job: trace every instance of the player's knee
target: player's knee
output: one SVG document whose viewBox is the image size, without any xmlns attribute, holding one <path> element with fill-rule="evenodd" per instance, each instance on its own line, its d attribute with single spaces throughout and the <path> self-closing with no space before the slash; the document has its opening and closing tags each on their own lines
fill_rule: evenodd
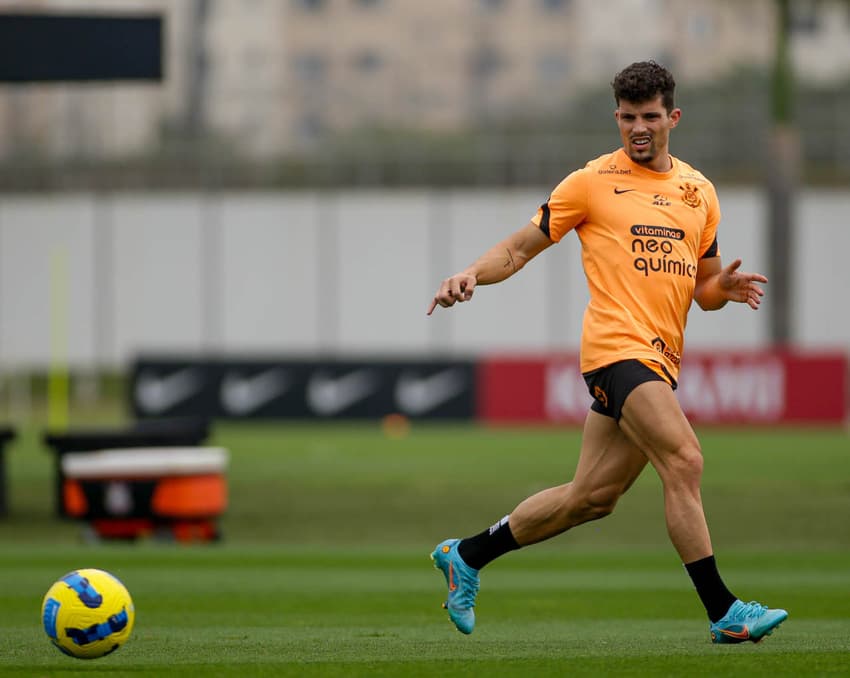
<svg viewBox="0 0 850 678">
<path fill-rule="evenodd" d="M 676 478 L 687 483 L 699 483 L 702 475 L 704 462 L 699 444 L 690 443 L 683 446 L 672 455 L 671 464 L 672 469 Z"/>
</svg>

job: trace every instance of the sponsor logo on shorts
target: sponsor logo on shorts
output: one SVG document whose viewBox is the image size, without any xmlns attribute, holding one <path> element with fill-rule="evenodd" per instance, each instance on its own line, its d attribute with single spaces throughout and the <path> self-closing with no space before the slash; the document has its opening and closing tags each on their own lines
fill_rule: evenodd
<svg viewBox="0 0 850 678">
<path fill-rule="evenodd" d="M 604 407 L 608 408 L 608 397 L 606 392 L 599 386 L 595 386 L 593 394 L 594 398 L 601 403 Z"/>
</svg>

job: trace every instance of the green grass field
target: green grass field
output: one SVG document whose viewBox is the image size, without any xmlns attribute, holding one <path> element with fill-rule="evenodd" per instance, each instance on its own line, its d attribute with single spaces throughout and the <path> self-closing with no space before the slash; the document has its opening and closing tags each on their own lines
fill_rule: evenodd
<svg viewBox="0 0 850 678">
<path fill-rule="evenodd" d="M 572 430 L 415 426 L 405 439 L 385 438 L 378 426 L 306 426 L 218 424 L 212 442 L 229 448 L 231 505 L 222 525 L 225 537 L 220 544 L 186 546 L 154 542 L 94 545 L 82 543 L 80 525 L 54 519 L 51 457 L 31 427 L 7 451 L 11 514 L 0 526 L 0 675 L 46 678 L 81 676 L 573 676 L 783 676 L 850 675 L 850 439 L 845 431 L 765 430 L 700 431 L 706 462 L 703 496 L 721 570 L 730 588 L 741 597 L 788 608 L 791 616 L 778 632 L 759 645 L 713 646 L 703 610 L 665 534 L 659 481 L 649 468 L 609 518 L 496 561 L 483 572 L 476 633 L 466 638 L 453 629 L 440 605 L 445 596 L 442 575 L 432 567 L 427 555 L 438 540 L 479 531 L 501 517 L 529 493 L 569 478 L 575 465 L 579 434 Z M 40 626 L 41 596 L 57 577 L 76 567 L 100 567 L 119 575 L 133 594 L 137 612 L 133 638 L 117 653 L 92 662 L 68 659 L 50 646 Z"/>
</svg>

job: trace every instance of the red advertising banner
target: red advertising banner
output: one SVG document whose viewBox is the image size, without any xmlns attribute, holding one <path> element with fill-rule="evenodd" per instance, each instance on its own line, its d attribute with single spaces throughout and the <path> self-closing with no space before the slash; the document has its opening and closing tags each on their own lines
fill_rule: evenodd
<svg viewBox="0 0 850 678">
<path fill-rule="evenodd" d="M 691 422 L 697 424 L 841 424 L 847 420 L 850 403 L 848 380 L 848 357 L 842 353 L 818 353 L 791 351 L 724 352 L 720 353 L 689 353 L 682 365 L 677 396 Z M 550 423 L 581 424 L 592 401 L 580 372 L 577 354 L 547 357 L 494 357 L 480 361 L 478 376 L 478 418 L 489 423 Z"/>
</svg>

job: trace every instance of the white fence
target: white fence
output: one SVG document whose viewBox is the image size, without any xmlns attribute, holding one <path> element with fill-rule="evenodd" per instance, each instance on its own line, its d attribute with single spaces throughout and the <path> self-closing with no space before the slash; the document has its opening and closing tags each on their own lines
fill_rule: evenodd
<svg viewBox="0 0 850 678">
<path fill-rule="evenodd" d="M 346 355 L 463 356 L 500 352 L 523 353 L 577 348 L 586 294 L 576 238 L 570 236 L 512 279 L 494 288 L 479 288 L 473 302 L 426 317 L 426 307 L 441 279 L 472 261 L 483 250 L 528 221 L 549 190 L 413 191 L 173 194 L 62 194 L 5 196 L 0 199 L 0 372 L 45 368 L 56 357 L 77 368 L 122 367 L 139 352 L 222 353 L 288 355 Z M 810 348 L 850 348 L 850 268 L 846 264 L 850 243 L 850 191 L 805 190 L 798 198 L 794 241 L 793 343 Z M 724 217 L 718 239 L 726 262 L 741 255 L 746 270 L 766 270 L 766 204 L 759 190 L 720 187 Z M 757 347 L 767 343 L 770 295 L 756 314 L 737 304 L 717 313 L 692 312 L 688 330 L 689 347 Z"/>
</svg>

